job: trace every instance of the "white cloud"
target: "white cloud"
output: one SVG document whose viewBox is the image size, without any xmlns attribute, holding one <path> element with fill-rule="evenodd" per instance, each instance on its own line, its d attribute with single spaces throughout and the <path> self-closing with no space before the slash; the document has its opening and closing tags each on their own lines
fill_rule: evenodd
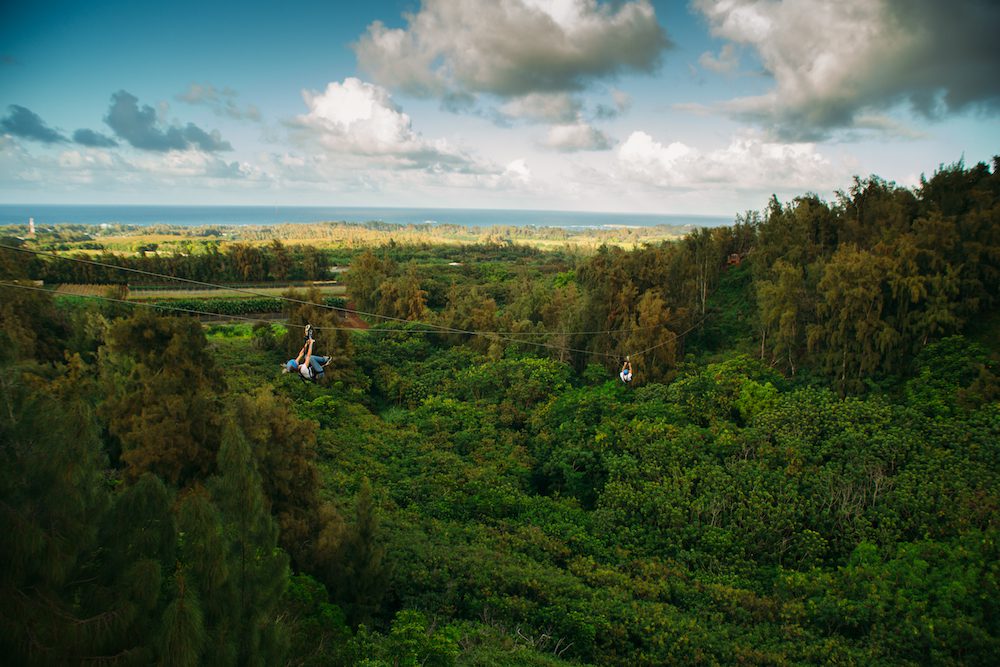
<svg viewBox="0 0 1000 667">
<path fill-rule="evenodd" d="M 141 155 L 129 164 L 135 169 L 158 178 L 183 178 L 190 179 L 205 178 L 231 180 L 267 180 L 267 175 L 249 163 L 237 161 L 227 161 L 213 155 L 189 151 L 183 152 L 175 151 L 159 156 Z"/>
<path fill-rule="evenodd" d="M 64 168 L 71 169 L 90 169 L 95 168 L 106 169 L 114 166 L 114 159 L 112 155 L 104 151 L 82 150 L 68 150 L 61 153 L 57 159 L 59 165 Z"/>
<path fill-rule="evenodd" d="M 650 72 L 658 66 L 661 53 L 670 45 L 648 0 L 632 0 L 612 5 L 590 0 L 424 0 L 418 13 L 405 15 L 407 28 L 390 28 L 376 20 L 354 46 L 360 66 L 378 82 L 416 95 L 440 98 L 447 103 L 461 102 L 466 107 L 484 92 L 507 100 L 535 93 L 569 92 L 583 90 L 590 82 L 628 71 Z"/>
<path fill-rule="evenodd" d="M 524 159 L 516 159 L 508 164 L 505 168 L 503 175 L 508 181 L 526 184 L 530 183 L 532 179 L 531 170 L 528 168 Z"/>
<path fill-rule="evenodd" d="M 368 164 L 390 164 L 402 168 L 447 168 L 459 170 L 477 168 L 476 162 L 444 140 L 429 141 L 413 130 L 410 117 L 395 104 L 386 89 L 351 77 L 342 82 L 330 82 L 324 92 L 303 91 L 303 97 L 309 109 L 308 113 L 297 117 L 292 124 L 293 128 L 306 131 L 308 141 L 317 140 L 325 149 L 334 153 L 365 157 Z"/>
<path fill-rule="evenodd" d="M 585 122 L 581 121 L 573 124 L 557 125 L 550 128 L 544 144 L 547 148 L 562 152 L 570 152 L 596 150 L 605 150 L 611 147 L 611 141 L 604 133 Z"/>
<path fill-rule="evenodd" d="M 891 109 L 903 102 L 928 119 L 974 107 L 996 113 L 1000 108 L 1000 44 L 995 31 L 1000 22 L 1000 4 L 978 0 L 784 0 L 695 0 L 694 6 L 707 17 L 713 35 L 754 48 L 764 69 L 774 77 L 775 87 L 763 95 L 732 100 L 725 108 L 735 115 L 761 123 L 787 138 L 802 139 L 821 138 L 834 129 L 856 127 L 859 114 Z"/>
<path fill-rule="evenodd" d="M 624 178 L 660 188 L 701 189 L 725 188 L 730 190 L 802 192 L 832 190 L 846 181 L 847 173 L 817 151 L 813 143 L 775 143 L 751 134 L 735 137 L 726 148 L 706 151 L 678 142 L 663 144 L 644 132 L 636 131 L 631 134 L 618 150 L 618 165 Z"/>
<path fill-rule="evenodd" d="M 321 139 L 329 148 L 365 154 L 386 154 L 410 152 L 422 148 L 419 137 L 412 131 L 410 118 L 394 104 L 386 90 L 352 77 L 345 79 L 343 83 L 330 82 L 324 92 L 303 91 L 303 98 L 309 109 L 308 114 L 298 117 L 298 121 L 304 126 L 319 130 Z"/>
</svg>

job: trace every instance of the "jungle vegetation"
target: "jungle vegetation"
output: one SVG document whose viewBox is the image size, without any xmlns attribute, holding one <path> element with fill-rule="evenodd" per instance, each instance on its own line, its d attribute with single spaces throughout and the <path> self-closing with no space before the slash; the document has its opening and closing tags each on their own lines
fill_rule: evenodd
<svg viewBox="0 0 1000 667">
<path fill-rule="evenodd" d="M 306 289 L 290 290 L 283 323 L 212 325 L 118 302 L 65 299 L 11 281 L 122 282 L 113 270 L 0 250 L 0 647 L 10 664 L 331 665 L 993 664 L 1000 651 L 1000 320 L 1000 159 L 991 164 L 943 166 L 913 190 L 874 178 L 859 179 L 831 203 L 810 194 L 738 216 L 734 224 L 635 248 L 603 246 L 591 253 L 543 250 L 504 241 L 446 248 L 398 243 L 339 250 L 269 243 L 176 256 L 107 254 L 107 261 L 214 282 L 307 279 L 345 262 L 350 308 L 367 313 L 368 330 L 341 330 L 343 314 Z M 299 348 L 305 322 L 318 326 L 320 352 L 334 356 L 323 383 L 309 384 L 278 370 Z M 633 355 L 636 380 L 627 386 L 615 377 L 624 355 Z M 40 243 L 7 237 L 4 245 Z"/>
</svg>

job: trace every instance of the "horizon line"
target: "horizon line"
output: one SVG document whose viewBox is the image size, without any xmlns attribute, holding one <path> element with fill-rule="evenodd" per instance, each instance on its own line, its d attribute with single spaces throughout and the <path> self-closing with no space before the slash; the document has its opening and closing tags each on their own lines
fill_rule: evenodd
<svg viewBox="0 0 1000 667">
<path fill-rule="evenodd" d="M 355 210 L 436 211 L 488 211 L 511 212 L 607 215 L 664 216 L 676 217 L 719 218 L 733 217 L 737 214 L 705 213 L 682 213 L 569 209 L 471 207 L 437 206 L 348 205 L 312 204 L 184 204 L 138 203 L 54 203 L 32 202 L 0 202 L 0 207 L 113 207 L 202 208 L 294 209 L 332 209 Z"/>
</svg>

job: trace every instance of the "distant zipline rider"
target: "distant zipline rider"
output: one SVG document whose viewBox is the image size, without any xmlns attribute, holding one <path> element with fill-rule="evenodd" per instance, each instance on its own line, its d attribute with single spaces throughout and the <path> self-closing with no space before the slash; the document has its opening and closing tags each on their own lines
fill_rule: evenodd
<svg viewBox="0 0 1000 667">
<path fill-rule="evenodd" d="M 632 381 L 632 369 L 630 361 L 628 356 L 626 356 L 626 359 L 620 372 L 620 377 L 623 382 L 627 384 Z"/>
<path fill-rule="evenodd" d="M 283 367 L 282 373 L 298 372 L 302 380 L 316 382 L 325 376 L 325 369 L 333 357 L 316 355 L 312 353 L 315 341 L 313 328 L 307 323 L 305 330 L 305 342 L 297 357 L 288 361 Z"/>
</svg>

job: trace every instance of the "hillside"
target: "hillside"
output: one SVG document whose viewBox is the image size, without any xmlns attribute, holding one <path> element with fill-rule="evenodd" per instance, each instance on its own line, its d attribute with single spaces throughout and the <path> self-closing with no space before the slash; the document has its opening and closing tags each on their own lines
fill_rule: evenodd
<svg viewBox="0 0 1000 667">
<path fill-rule="evenodd" d="M 739 217 L 732 227 L 697 230 L 680 240 L 555 253 L 511 242 L 448 246 L 390 243 L 360 247 L 236 243 L 193 253 L 96 254 L 101 266 L 34 254 L 46 238 L 0 251 L 0 452 L 1 550 L 0 651 L 22 664 L 117 663 L 347 665 L 992 664 L 1000 649 L 1000 374 L 996 309 L 1000 287 L 1000 175 L 996 164 L 943 167 L 914 190 L 867 178 L 832 203 L 808 195 Z M 283 320 L 212 325 L 117 301 L 59 296 L 28 282 L 122 284 L 121 267 L 218 283 L 308 281 L 349 262 L 343 303 L 305 286 L 276 296 Z M 319 352 L 332 357 L 321 382 L 310 384 L 279 369 L 301 349 L 304 324 L 316 325 Z M 626 354 L 636 370 L 631 385 L 616 379 Z M 345 308 L 370 326 L 361 332 L 344 323 Z"/>
</svg>

